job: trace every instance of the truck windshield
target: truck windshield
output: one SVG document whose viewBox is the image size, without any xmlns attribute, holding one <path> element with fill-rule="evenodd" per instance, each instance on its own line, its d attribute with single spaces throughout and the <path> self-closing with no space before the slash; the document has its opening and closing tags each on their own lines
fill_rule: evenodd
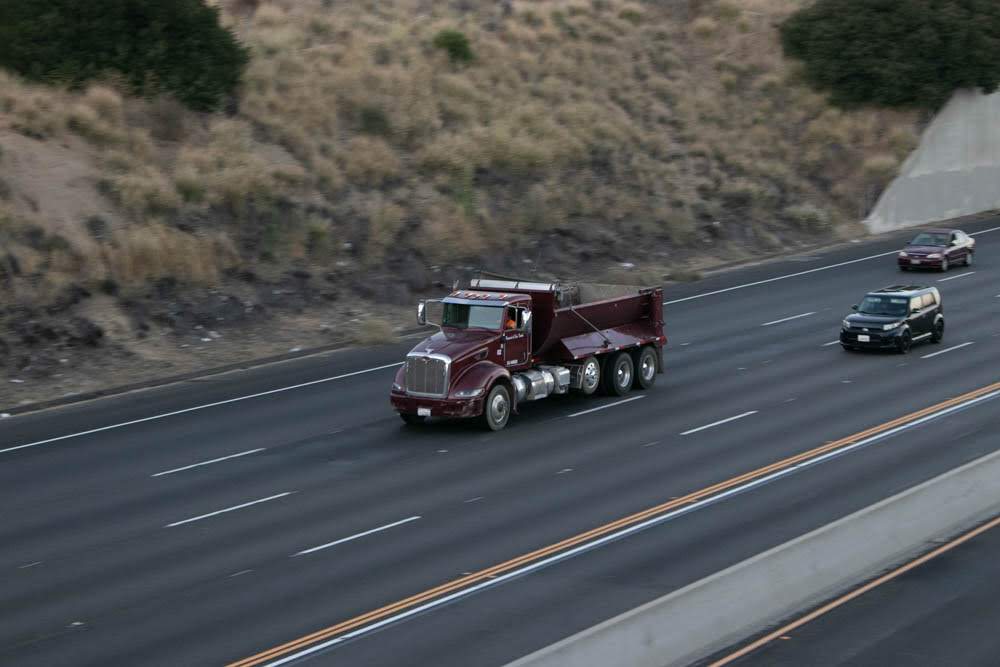
<svg viewBox="0 0 1000 667">
<path fill-rule="evenodd" d="M 442 326 L 462 329 L 473 328 L 482 328 L 494 330 L 499 330 L 504 309 L 502 306 L 486 306 L 451 303 L 445 302 L 442 321 Z"/>
<path fill-rule="evenodd" d="M 905 298 L 894 297 L 872 296 L 870 295 L 865 297 L 859 307 L 859 312 L 863 314 L 887 316 L 902 316 L 907 314 L 909 300 Z"/>
</svg>

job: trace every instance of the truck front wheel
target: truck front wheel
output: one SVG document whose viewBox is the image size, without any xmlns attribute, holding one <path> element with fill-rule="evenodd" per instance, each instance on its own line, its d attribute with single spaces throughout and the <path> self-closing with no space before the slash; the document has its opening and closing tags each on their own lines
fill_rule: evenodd
<svg viewBox="0 0 1000 667">
<path fill-rule="evenodd" d="M 631 355 L 627 352 L 619 352 L 609 359 L 605 367 L 605 390 L 609 395 L 618 396 L 623 396 L 629 392 L 632 386 L 635 369 Z"/>
<path fill-rule="evenodd" d="M 502 430 L 506 425 L 509 419 L 511 410 L 511 396 L 510 392 L 506 386 L 502 384 L 497 384 L 491 390 L 487 396 L 484 406 L 483 421 L 486 427 L 494 431 Z"/>
</svg>

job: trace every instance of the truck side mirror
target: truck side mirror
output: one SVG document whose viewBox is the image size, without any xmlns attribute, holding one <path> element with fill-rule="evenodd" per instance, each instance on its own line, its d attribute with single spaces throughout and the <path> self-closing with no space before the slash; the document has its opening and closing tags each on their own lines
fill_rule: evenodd
<svg viewBox="0 0 1000 667">
<path fill-rule="evenodd" d="M 417 321 L 421 326 L 425 326 L 427 322 L 426 315 L 426 303 L 423 301 L 419 301 L 417 308 Z"/>
</svg>

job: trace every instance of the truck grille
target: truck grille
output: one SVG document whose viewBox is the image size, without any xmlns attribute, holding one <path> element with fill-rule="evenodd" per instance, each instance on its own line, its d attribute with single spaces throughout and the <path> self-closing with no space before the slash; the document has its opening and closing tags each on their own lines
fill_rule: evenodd
<svg viewBox="0 0 1000 667">
<path fill-rule="evenodd" d="M 405 377 L 406 389 L 409 393 L 418 395 L 442 397 L 447 394 L 450 361 L 446 358 L 436 355 L 414 355 L 407 358 Z"/>
</svg>

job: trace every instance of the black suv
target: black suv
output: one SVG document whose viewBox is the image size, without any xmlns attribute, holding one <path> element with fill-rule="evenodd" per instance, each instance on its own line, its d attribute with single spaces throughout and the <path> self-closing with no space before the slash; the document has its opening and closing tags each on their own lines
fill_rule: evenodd
<svg viewBox="0 0 1000 667">
<path fill-rule="evenodd" d="M 936 344 L 943 339 L 945 325 L 941 297 L 936 288 L 920 286 L 891 286 L 867 294 L 859 305 L 852 306 L 856 313 L 849 315 L 843 320 L 840 341 L 845 350 L 868 349 L 890 349 L 906 354 L 914 343 L 927 339 Z"/>
</svg>

